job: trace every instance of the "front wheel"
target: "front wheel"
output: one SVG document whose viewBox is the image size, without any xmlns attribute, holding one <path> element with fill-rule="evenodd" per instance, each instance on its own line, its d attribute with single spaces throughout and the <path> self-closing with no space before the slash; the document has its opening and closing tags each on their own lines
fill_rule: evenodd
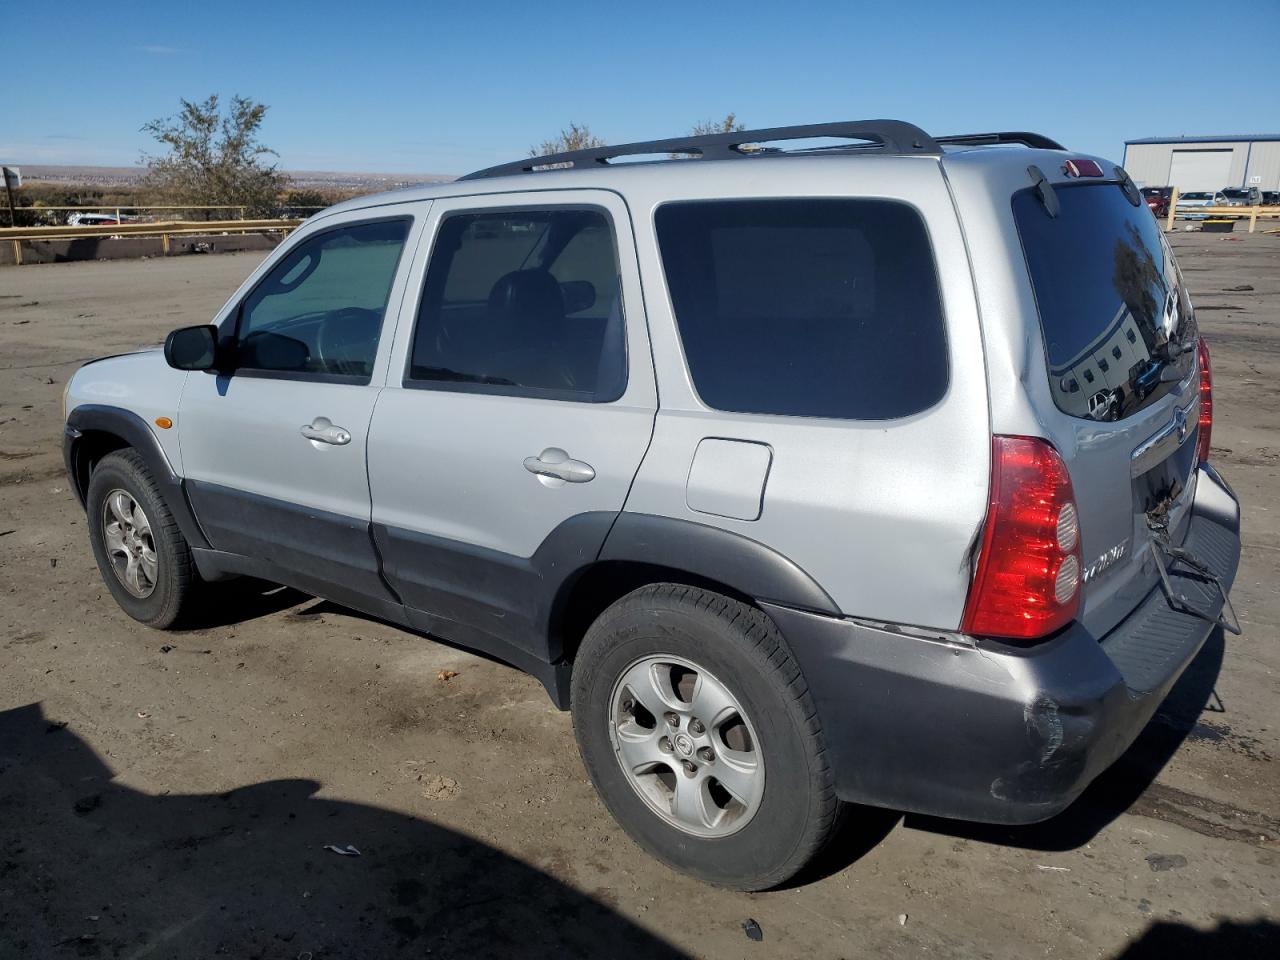
<svg viewBox="0 0 1280 960">
<path fill-rule="evenodd" d="M 86 506 L 91 546 L 103 580 L 120 607 L 130 616 L 147 625 L 162 629 L 173 626 L 193 606 L 199 580 L 189 548 L 142 457 L 129 448 L 106 455 L 94 468 L 87 491 Z"/>
<path fill-rule="evenodd" d="M 587 770 L 612 815 L 641 846 L 676 869 L 712 883 L 747 890 L 767 889 L 790 879 L 820 850 L 835 828 L 839 808 L 821 734 L 806 683 L 775 625 L 758 609 L 709 591 L 671 583 L 643 587 L 614 604 L 588 629 L 575 662 L 572 688 L 573 725 Z"/>
</svg>

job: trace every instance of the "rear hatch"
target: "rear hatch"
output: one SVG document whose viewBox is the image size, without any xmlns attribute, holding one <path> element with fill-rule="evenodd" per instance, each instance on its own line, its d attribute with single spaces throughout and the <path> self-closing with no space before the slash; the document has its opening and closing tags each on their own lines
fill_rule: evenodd
<svg viewBox="0 0 1280 960">
<path fill-rule="evenodd" d="M 1053 431 L 1071 476 L 1080 517 L 1084 576 L 1082 621 L 1099 638 L 1124 618 L 1158 582 L 1149 516 L 1164 519 L 1175 544 L 1184 536 L 1196 480 L 1199 385 L 1196 370 L 1197 325 L 1180 271 L 1155 219 L 1143 203 L 1134 204 L 1119 183 L 1094 181 L 1022 190 L 1011 201 L 1043 330 L 1046 372 L 1056 407 L 1069 416 L 1067 431 Z"/>
</svg>

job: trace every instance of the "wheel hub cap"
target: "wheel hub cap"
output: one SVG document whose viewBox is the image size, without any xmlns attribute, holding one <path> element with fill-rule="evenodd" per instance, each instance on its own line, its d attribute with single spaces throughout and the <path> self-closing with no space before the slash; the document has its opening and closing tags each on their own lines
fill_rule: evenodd
<svg viewBox="0 0 1280 960">
<path fill-rule="evenodd" d="M 152 595 L 158 580 L 158 560 L 150 520 L 131 494 L 121 489 L 115 489 L 108 494 L 104 502 L 101 521 L 104 545 L 109 562 L 119 582 L 132 595 L 141 599 Z"/>
<path fill-rule="evenodd" d="M 723 837 L 741 830 L 755 816 L 763 797 L 765 775 L 763 758 L 755 730 L 738 700 L 721 681 L 692 661 L 667 655 L 640 659 L 627 668 L 615 685 L 610 702 L 610 735 L 620 767 L 632 788 L 657 815 L 680 830 L 701 837 Z"/>
</svg>

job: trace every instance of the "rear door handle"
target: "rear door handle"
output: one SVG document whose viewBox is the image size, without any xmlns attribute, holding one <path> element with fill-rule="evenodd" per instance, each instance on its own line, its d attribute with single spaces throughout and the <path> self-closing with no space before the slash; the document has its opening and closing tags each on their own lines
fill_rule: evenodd
<svg viewBox="0 0 1280 960">
<path fill-rule="evenodd" d="M 302 436 L 313 441 L 334 445 L 347 445 L 352 439 L 350 432 L 344 428 L 334 425 L 327 417 L 316 417 L 310 425 L 304 425 L 299 429 Z"/>
<path fill-rule="evenodd" d="M 574 483 L 582 483 L 590 481 L 596 476 L 592 466 L 584 462 L 570 458 L 567 452 L 562 449 L 551 447 L 543 450 L 538 457 L 526 457 L 523 462 L 525 469 L 540 477 Z"/>
</svg>

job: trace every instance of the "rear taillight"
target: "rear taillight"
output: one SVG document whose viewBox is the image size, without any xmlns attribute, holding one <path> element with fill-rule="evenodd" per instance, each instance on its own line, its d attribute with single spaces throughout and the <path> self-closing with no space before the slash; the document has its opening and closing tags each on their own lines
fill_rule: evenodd
<svg viewBox="0 0 1280 960">
<path fill-rule="evenodd" d="M 1200 399 L 1197 451 L 1198 463 L 1207 463 L 1209 456 L 1213 417 L 1212 374 L 1209 354 L 1205 340 L 1202 336 L 1198 341 L 1197 354 L 1199 370 L 1199 401 Z"/>
<path fill-rule="evenodd" d="M 990 499 L 978 562 L 963 616 L 962 631 L 974 635 L 1034 640 L 1051 633 L 1075 619 L 1080 603 L 1081 561 L 1079 521 L 1069 474 L 1058 452 L 1046 441 L 1040 438 L 995 436 L 992 445 L 992 469 Z"/>
</svg>

